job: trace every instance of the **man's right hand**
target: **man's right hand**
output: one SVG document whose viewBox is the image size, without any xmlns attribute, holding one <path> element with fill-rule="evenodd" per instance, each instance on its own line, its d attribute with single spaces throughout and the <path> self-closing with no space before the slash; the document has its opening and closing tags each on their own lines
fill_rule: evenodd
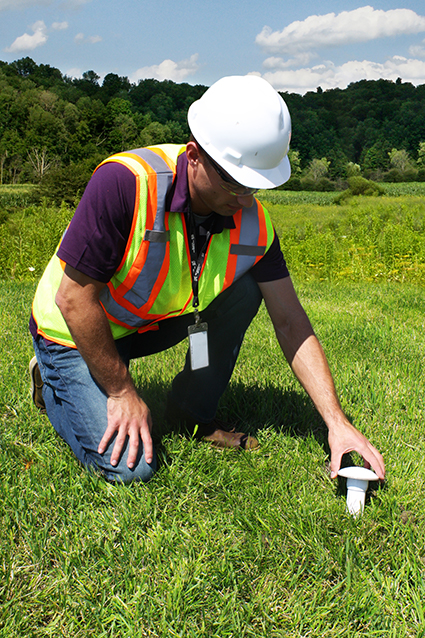
<svg viewBox="0 0 425 638">
<path fill-rule="evenodd" d="M 127 465 L 130 469 L 134 467 L 139 449 L 139 437 L 142 441 L 146 461 L 149 465 L 153 459 L 153 446 L 151 434 L 152 428 L 152 421 L 150 411 L 147 405 L 137 394 L 135 390 L 130 390 L 119 396 L 109 396 L 107 402 L 108 426 L 99 444 L 98 453 L 103 454 L 115 433 L 117 434 L 110 460 L 112 466 L 116 466 L 119 461 L 127 436 L 129 437 L 129 443 Z"/>
</svg>

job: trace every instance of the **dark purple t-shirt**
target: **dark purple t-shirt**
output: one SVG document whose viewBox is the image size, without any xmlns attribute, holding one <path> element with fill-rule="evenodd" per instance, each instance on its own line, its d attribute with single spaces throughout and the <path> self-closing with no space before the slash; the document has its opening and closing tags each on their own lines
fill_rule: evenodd
<svg viewBox="0 0 425 638">
<path fill-rule="evenodd" d="M 58 251 L 58 257 L 77 270 L 98 281 L 107 283 L 121 264 L 130 232 L 135 207 L 136 191 L 136 180 L 132 172 L 121 164 L 110 162 L 100 167 L 91 178 Z M 276 233 L 274 241 L 264 256 L 250 271 L 258 282 L 272 281 L 289 275 Z M 184 152 L 178 158 L 176 179 L 170 193 L 169 210 L 178 213 L 187 213 L 189 195 L 187 179 L 187 158 Z M 215 220 L 213 232 L 219 232 L 225 227 L 234 227 L 233 219 L 214 214 Z"/>
</svg>

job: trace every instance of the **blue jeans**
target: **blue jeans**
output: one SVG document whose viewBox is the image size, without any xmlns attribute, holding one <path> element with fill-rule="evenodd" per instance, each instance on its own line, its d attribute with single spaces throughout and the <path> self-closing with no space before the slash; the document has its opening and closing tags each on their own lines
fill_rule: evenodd
<svg viewBox="0 0 425 638">
<path fill-rule="evenodd" d="M 96 451 L 107 426 L 107 395 L 93 377 L 78 350 L 55 344 L 46 344 L 43 338 L 38 337 L 34 342 L 34 347 L 44 385 L 43 394 L 48 416 L 56 431 L 68 444 L 76 456 L 85 466 L 97 469 L 109 480 L 127 483 L 137 480 L 148 481 L 156 471 L 156 456 L 151 464 L 146 463 L 141 440 L 139 440 L 139 453 L 133 469 L 127 467 L 127 441 L 119 462 L 115 467 L 110 462 L 114 439 L 102 455 Z M 257 312 L 262 299 L 259 287 L 251 275 L 247 273 L 222 293 L 201 313 L 202 320 L 208 322 L 209 357 L 210 363 L 207 368 L 192 371 L 188 354 L 183 369 L 173 381 L 170 399 L 173 405 L 192 422 L 208 423 L 214 419 L 219 401 L 231 377 L 246 330 Z M 145 356 L 168 349 L 187 337 L 187 327 L 194 322 L 191 314 L 160 321 L 158 330 L 132 334 L 116 341 L 118 352 L 128 367 L 131 359 Z"/>
</svg>

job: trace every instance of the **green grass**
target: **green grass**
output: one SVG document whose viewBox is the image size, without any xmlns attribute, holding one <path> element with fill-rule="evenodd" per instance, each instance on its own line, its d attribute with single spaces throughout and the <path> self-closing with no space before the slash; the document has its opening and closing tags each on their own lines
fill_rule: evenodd
<svg viewBox="0 0 425 638">
<path fill-rule="evenodd" d="M 360 280 L 384 282 L 392 281 L 425 285 L 425 184 L 403 184 L 405 195 L 394 196 L 388 188 L 388 194 L 382 197 L 353 197 L 341 205 L 334 205 L 335 193 L 292 192 L 288 191 L 260 191 L 260 199 L 269 210 L 281 240 L 283 251 L 293 275 L 306 281 L 356 281 Z M 19 281 L 38 281 L 73 212 L 68 206 L 28 205 L 11 209 L 2 206 L 0 189 L 0 279 L 13 279 Z"/>
<path fill-rule="evenodd" d="M 329 481 L 326 466 L 328 452 L 323 424 L 282 360 L 263 307 L 249 331 L 235 373 L 222 401 L 221 413 L 258 435 L 262 447 L 251 454 L 224 451 L 163 431 L 159 449 L 160 469 L 150 484 L 114 487 L 83 470 L 43 416 L 32 407 L 28 392 L 27 363 L 32 354 L 26 326 L 33 290 L 32 283 L 1 283 L 0 480 L 1 484 L 0 571 L 0 638 L 43 637 L 238 637 L 425 637 L 425 528 L 423 447 L 425 436 L 425 393 L 423 379 L 425 343 L 425 300 L 422 287 L 395 284 L 298 282 L 298 291 L 328 354 L 345 411 L 385 455 L 388 477 L 383 489 L 373 485 L 364 515 L 356 520 L 346 515 L 344 485 Z M 173 350 L 136 363 L 131 369 L 161 431 L 164 398 L 170 381 L 183 362 L 184 344 Z"/>
<path fill-rule="evenodd" d="M 43 205 L 34 205 L 19 207 L 11 213 L 7 213 L 4 222 L 0 224 L 0 279 L 11 279 L 19 281 L 30 281 L 35 282 L 39 280 L 63 233 L 74 212 L 64 204 L 60 207 L 49 206 L 44 202 Z M 0 220 L 2 211 L 0 207 Z"/>
<path fill-rule="evenodd" d="M 269 210 L 280 238 L 282 249 L 292 274 L 306 281 L 346 281 L 405 282 L 425 285 L 425 198 L 416 196 L 353 197 L 343 205 L 308 203 L 299 198 L 288 204 L 285 197 L 280 202 L 278 191 L 273 202 L 268 200 L 269 193 L 264 194 L 262 201 Z"/>
<path fill-rule="evenodd" d="M 24 207 L 33 203 L 34 197 L 35 186 L 30 184 L 24 184 L 20 185 L 0 185 L 0 209 L 8 209 L 18 207 Z"/>
<path fill-rule="evenodd" d="M 114 487 L 82 469 L 48 422 L 30 403 L 27 365 L 33 351 L 26 326 L 35 285 L 70 216 L 70 209 L 28 205 L 8 209 L 0 227 L 0 420 L 0 638 L 42 637 L 97 638 L 175 637 L 368 638 L 425 637 L 425 467 L 422 461 L 425 437 L 425 399 L 424 192 L 421 185 L 388 185 L 387 195 L 379 198 L 354 198 L 339 206 L 332 205 L 334 193 L 261 192 L 261 196 L 273 216 L 296 286 L 329 359 L 344 411 L 384 454 L 388 474 L 384 488 L 372 484 L 365 513 L 358 521 L 346 515 L 344 483 L 331 482 L 327 473 L 328 451 L 325 426 L 282 358 L 264 307 L 250 327 L 234 375 L 221 403 L 220 414 L 259 437 L 261 449 L 251 453 L 220 451 L 168 431 L 164 426 L 164 401 L 169 385 L 183 363 L 186 345 L 132 364 L 132 374 L 153 414 L 160 466 L 151 484 Z M 407 187 L 398 197 L 390 187 Z"/>
</svg>

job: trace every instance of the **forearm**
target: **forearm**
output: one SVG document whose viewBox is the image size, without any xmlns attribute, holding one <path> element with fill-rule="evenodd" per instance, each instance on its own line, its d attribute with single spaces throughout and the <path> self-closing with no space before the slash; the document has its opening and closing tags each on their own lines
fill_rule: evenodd
<svg viewBox="0 0 425 638">
<path fill-rule="evenodd" d="M 105 391 L 108 396 L 118 396 L 127 390 L 133 389 L 133 385 L 126 366 L 120 357 L 113 339 L 109 325 L 101 305 L 85 308 L 84 315 L 71 311 L 62 313 L 76 345 L 95 379 Z"/>
<path fill-rule="evenodd" d="M 281 348 L 295 375 L 312 400 L 316 408 L 330 429 L 341 419 L 345 419 L 337 395 L 333 379 L 322 347 L 312 330 L 310 334 L 306 335 L 304 341 L 300 336 L 294 337 L 290 334 L 285 335 L 277 330 L 276 334 Z M 302 341 L 301 345 L 293 353 L 292 343 Z"/>
<path fill-rule="evenodd" d="M 67 324 L 77 348 L 87 364 L 93 376 L 109 396 L 119 396 L 124 392 L 134 388 L 126 366 L 118 354 L 106 315 L 98 299 L 98 295 L 101 285 L 91 285 L 79 286 L 76 282 L 65 275 L 56 297 L 56 302 Z"/>
<path fill-rule="evenodd" d="M 313 401 L 318 411 L 326 423 L 329 433 L 328 437 L 332 455 L 331 460 L 331 477 L 335 478 L 341 463 L 342 455 L 354 450 L 360 453 L 367 465 L 371 465 L 382 480 L 385 474 L 384 462 L 382 456 L 358 430 L 351 424 L 342 410 L 337 396 L 334 383 L 323 349 L 314 334 L 310 334 L 301 344 L 293 355 L 291 346 L 292 340 L 290 336 L 284 335 L 276 331 L 279 342 L 296 376 Z"/>
</svg>

